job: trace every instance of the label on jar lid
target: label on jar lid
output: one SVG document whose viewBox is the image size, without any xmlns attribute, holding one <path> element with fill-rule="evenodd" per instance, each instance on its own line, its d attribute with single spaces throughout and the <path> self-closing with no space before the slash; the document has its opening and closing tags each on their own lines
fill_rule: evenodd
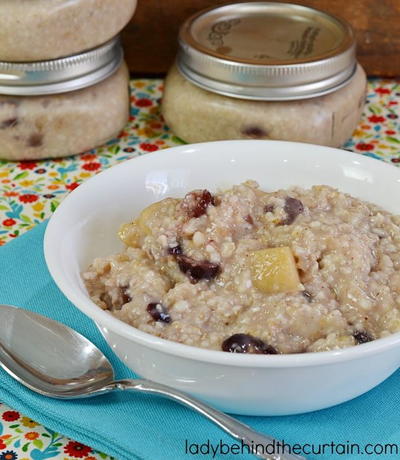
<svg viewBox="0 0 400 460">
<path fill-rule="evenodd" d="M 180 52 L 178 56 L 178 66 L 184 76 L 197 85 L 215 92 L 235 97 L 270 100 L 300 99 L 328 93 L 337 89 L 347 83 L 354 73 L 356 64 L 354 38 L 351 27 L 347 23 L 321 11 L 299 5 L 268 2 L 252 2 L 228 5 L 203 11 L 189 18 L 183 25 L 180 32 Z"/>
</svg>

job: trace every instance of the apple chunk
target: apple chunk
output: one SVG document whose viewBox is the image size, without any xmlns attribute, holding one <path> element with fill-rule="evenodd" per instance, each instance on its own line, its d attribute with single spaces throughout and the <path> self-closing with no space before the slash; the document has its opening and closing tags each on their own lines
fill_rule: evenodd
<svg viewBox="0 0 400 460">
<path fill-rule="evenodd" d="M 153 224 L 159 223 L 161 221 L 166 217 L 174 218 L 175 210 L 177 204 L 180 200 L 172 198 L 166 198 L 158 202 L 153 203 L 144 209 L 142 211 L 137 219 L 138 225 L 139 230 L 145 235 L 150 235 L 152 231 Z"/>
<path fill-rule="evenodd" d="M 140 231 L 138 227 L 138 223 L 135 219 L 133 222 L 124 224 L 119 228 L 118 235 L 119 237 L 125 245 L 136 248 L 140 246 L 140 237 L 141 239 Z"/>
<path fill-rule="evenodd" d="M 289 247 L 278 247 L 274 248 L 270 248 L 254 251 L 250 255 L 251 270 L 253 285 L 261 291 L 268 294 L 272 294 L 286 292 L 293 292 L 301 290 L 301 286 L 295 260 L 292 251 Z"/>
<path fill-rule="evenodd" d="M 120 227 L 118 234 L 120 238 L 127 246 L 134 247 L 140 247 L 145 237 L 151 235 L 153 227 L 157 228 L 157 224 L 164 221 L 165 218 L 173 219 L 175 213 L 175 209 L 180 200 L 172 198 L 166 198 L 162 200 L 149 205 L 149 206 L 142 210 L 138 217 L 130 223 L 124 224 Z"/>
</svg>

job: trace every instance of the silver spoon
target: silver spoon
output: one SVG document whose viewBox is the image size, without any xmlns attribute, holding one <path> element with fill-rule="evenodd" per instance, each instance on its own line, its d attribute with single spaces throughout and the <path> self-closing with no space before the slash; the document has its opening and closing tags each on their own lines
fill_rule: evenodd
<svg viewBox="0 0 400 460">
<path fill-rule="evenodd" d="M 114 380 L 114 371 L 109 361 L 97 347 L 79 333 L 63 324 L 32 312 L 11 306 L 0 305 L 0 364 L 2 368 L 23 385 L 36 392 L 49 397 L 63 399 L 82 398 L 100 395 L 116 390 L 131 390 L 140 392 L 157 394 L 176 401 L 198 412 L 213 422 L 231 436 L 249 446 L 257 457 L 270 460 L 306 460 L 302 457 L 288 453 L 271 455 L 263 452 L 263 447 L 277 441 L 270 437 L 254 431 L 248 426 L 192 397 L 170 387 L 147 380 L 137 379 Z M 29 337 L 29 346 L 27 346 L 27 337 Z"/>
</svg>

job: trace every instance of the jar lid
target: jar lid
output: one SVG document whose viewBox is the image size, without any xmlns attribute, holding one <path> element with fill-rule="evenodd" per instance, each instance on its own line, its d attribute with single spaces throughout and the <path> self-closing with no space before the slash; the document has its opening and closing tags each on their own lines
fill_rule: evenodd
<svg viewBox="0 0 400 460">
<path fill-rule="evenodd" d="M 119 37 L 115 37 L 104 45 L 76 55 L 52 60 L 19 63 L 0 61 L 0 95 L 28 96 L 45 95 L 69 92 L 93 85 L 105 79 L 118 69 L 123 59 L 123 52 Z"/>
<path fill-rule="evenodd" d="M 204 10 L 192 16 L 182 25 L 179 35 L 179 49 L 177 64 L 180 71 L 189 81 L 207 90 L 232 97 L 259 100 L 291 100 L 309 98 L 329 93 L 347 84 L 356 71 L 355 40 L 351 26 L 344 21 L 324 12 L 308 7 L 288 3 L 266 2 L 249 2 L 232 4 Z"/>
</svg>

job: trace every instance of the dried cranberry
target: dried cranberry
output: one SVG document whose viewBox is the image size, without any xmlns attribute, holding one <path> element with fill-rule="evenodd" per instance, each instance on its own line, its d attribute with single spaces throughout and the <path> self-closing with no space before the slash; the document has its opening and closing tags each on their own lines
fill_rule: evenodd
<svg viewBox="0 0 400 460">
<path fill-rule="evenodd" d="M 361 344 L 369 342 L 374 340 L 374 338 L 366 331 L 354 331 L 353 336 L 358 344 Z"/>
<path fill-rule="evenodd" d="M 313 299 L 313 295 L 307 290 L 303 290 L 302 293 L 302 294 L 308 301 L 309 302 L 311 303 Z"/>
<path fill-rule="evenodd" d="M 166 307 L 162 304 L 158 302 L 159 303 L 150 303 L 147 307 L 147 311 L 154 320 L 166 323 L 170 323 L 172 320 L 170 315 Z"/>
<path fill-rule="evenodd" d="M 187 212 L 190 218 L 197 218 L 205 214 L 207 209 L 209 205 L 214 205 L 215 207 L 216 203 L 213 196 L 209 191 L 204 189 L 191 192 L 187 194 L 183 201 L 183 205 Z"/>
<path fill-rule="evenodd" d="M 124 304 L 129 303 L 132 299 L 128 292 L 129 286 L 122 286 L 124 287 L 120 287 L 120 290 L 122 302 Z"/>
<path fill-rule="evenodd" d="M 32 133 L 29 137 L 27 142 L 27 146 L 30 147 L 39 147 L 43 145 L 43 135 L 39 133 Z"/>
<path fill-rule="evenodd" d="M 218 276 L 221 270 L 219 265 L 205 260 L 203 261 L 198 261 L 190 257 L 180 254 L 175 257 L 181 271 L 188 276 L 193 284 L 197 282 L 202 279 L 209 280 L 213 279 Z"/>
<path fill-rule="evenodd" d="M 258 126 L 249 126 L 243 129 L 242 130 L 242 134 L 249 137 L 256 139 L 258 139 L 268 137 L 268 134 L 265 129 L 262 128 Z"/>
<path fill-rule="evenodd" d="M 272 213 L 273 212 L 275 208 L 274 205 L 270 204 L 271 205 L 265 205 L 264 208 L 264 213 L 268 213 L 268 212 Z"/>
<path fill-rule="evenodd" d="M 106 292 L 103 293 L 99 296 L 101 297 L 99 297 L 102 302 L 104 302 L 107 308 L 108 309 L 112 309 L 113 306 L 111 296 Z"/>
<path fill-rule="evenodd" d="M 14 118 L 10 118 L 5 120 L 0 123 L 0 129 L 2 129 L 11 128 L 17 126 L 18 122 L 18 120 L 15 116 Z"/>
<path fill-rule="evenodd" d="M 282 220 L 281 224 L 284 225 L 289 225 L 293 223 L 299 214 L 303 213 L 304 212 L 304 208 L 303 203 L 299 200 L 295 198 L 290 197 L 286 197 L 285 201 L 284 210 L 286 214 L 286 218 Z"/>
<path fill-rule="evenodd" d="M 247 222 L 251 225 L 254 225 L 254 221 L 251 215 L 250 214 L 246 216 L 245 215 L 244 220 Z"/>
<path fill-rule="evenodd" d="M 222 350 L 227 352 L 236 353 L 268 354 L 278 354 L 278 351 L 272 346 L 267 344 L 262 340 L 247 334 L 241 333 L 237 333 L 224 340 L 222 344 Z"/>
<path fill-rule="evenodd" d="M 175 256 L 183 253 L 183 251 L 181 246 L 178 242 L 178 244 L 172 247 L 169 247 L 167 251 L 169 255 L 175 255 Z"/>
</svg>

